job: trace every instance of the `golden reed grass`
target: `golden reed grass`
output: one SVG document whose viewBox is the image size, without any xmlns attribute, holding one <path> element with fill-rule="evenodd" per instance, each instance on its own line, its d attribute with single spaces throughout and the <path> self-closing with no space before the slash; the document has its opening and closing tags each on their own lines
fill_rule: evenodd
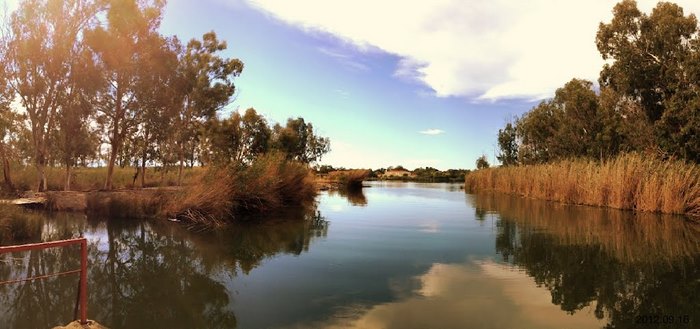
<svg viewBox="0 0 700 329">
<path fill-rule="evenodd" d="M 317 193 L 316 182 L 312 171 L 304 164 L 292 161 L 287 161 L 282 154 L 266 154 L 255 161 L 251 166 L 244 168 L 210 168 L 197 179 L 199 182 L 184 189 L 166 202 L 163 211 L 168 216 L 179 218 L 195 224 L 220 225 L 235 219 L 235 215 L 242 213 L 267 211 L 291 205 L 301 205 L 312 202 Z"/>
<path fill-rule="evenodd" d="M 604 162 L 581 160 L 565 160 L 547 164 L 483 169 L 471 172 L 465 178 L 465 190 L 470 191 L 488 190 L 515 194 L 527 197 L 573 204 L 598 206 L 641 211 L 700 216 L 700 166 L 680 160 L 662 160 L 657 158 L 634 153 L 629 153 Z"/>
<path fill-rule="evenodd" d="M 566 245 L 575 245 L 586 246 L 599 245 L 607 253 L 621 262 L 651 263 L 661 260 L 671 264 L 683 259 L 688 259 L 700 254 L 700 227 L 692 222 L 679 220 L 679 216 L 647 213 L 643 212 L 635 213 L 606 208 L 583 207 L 524 198 L 496 193 L 478 193 L 467 196 L 469 203 L 476 209 L 484 213 L 497 213 L 500 218 L 515 222 L 519 225 L 520 235 L 545 231 L 555 237 L 559 243 Z"/>
<path fill-rule="evenodd" d="M 369 170 L 359 169 L 355 169 L 353 170 L 347 170 L 335 171 L 328 173 L 328 179 L 332 182 L 337 182 L 341 188 L 350 189 L 362 189 L 362 182 L 369 177 Z"/>
</svg>

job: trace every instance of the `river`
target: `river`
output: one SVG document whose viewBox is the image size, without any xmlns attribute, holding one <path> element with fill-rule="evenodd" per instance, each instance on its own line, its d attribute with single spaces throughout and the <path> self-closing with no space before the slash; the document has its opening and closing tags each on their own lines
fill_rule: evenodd
<svg viewBox="0 0 700 329">
<path fill-rule="evenodd" d="M 289 210 L 216 231 L 186 230 L 181 224 L 164 221 L 112 220 L 63 213 L 35 216 L 37 231 L 27 242 L 49 241 L 82 236 L 89 238 L 88 317 L 112 328 L 541 328 L 700 328 L 700 226 L 680 218 L 587 207 L 570 206 L 495 194 L 466 194 L 455 184 L 373 182 L 360 193 L 321 192 L 315 208 Z M 76 274 L 32 282 L 0 286 L 0 328 L 49 328 L 72 321 L 78 281 Z M 68 248 L 0 255 L 0 281 L 69 270 L 79 267 L 78 248 Z"/>
</svg>

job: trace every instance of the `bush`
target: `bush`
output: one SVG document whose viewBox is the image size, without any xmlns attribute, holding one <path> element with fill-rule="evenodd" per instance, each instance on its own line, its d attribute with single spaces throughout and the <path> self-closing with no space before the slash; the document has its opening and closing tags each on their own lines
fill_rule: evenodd
<svg viewBox="0 0 700 329">
<path fill-rule="evenodd" d="M 333 182 L 337 182 L 340 186 L 340 188 L 349 189 L 362 189 L 362 182 L 369 177 L 370 171 L 368 170 L 357 169 L 353 170 L 333 171 L 328 174 L 328 179 Z"/>
<path fill-rule="evenodd" d="M 298 205 L 312 202 L 317 192 L 316 186 L 313 174 L 307 165 L 294 161 L 286 160 L 282 154 L 272 153 L 260 157 L 247 167 L 237 167 L 211 168 L 201 176 L 200 183 L 191 186 L 169 201 L 165 208 L 166 214 L 192 223 L 214 225 L 219 225 L 234 219 L 236 214 L 266 211 L 290 205 Z"/>
</svg>

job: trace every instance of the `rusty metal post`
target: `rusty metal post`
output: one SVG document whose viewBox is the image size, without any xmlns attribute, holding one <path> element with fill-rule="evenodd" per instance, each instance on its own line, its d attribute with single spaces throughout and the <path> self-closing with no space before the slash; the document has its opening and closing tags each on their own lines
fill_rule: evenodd
<svg viewBox="0 0 700 329">
<path fill-rule="evenodd" d="M 12 280 L 0 282 L 0 285 L 5 284 L 16 283 L 44 279 L 55 276 L 80 273 L 79 289 L 78 296 L 78 301 L 80 305 L 80 322 L 83 326 L 88 323 L 87 318 L 87 260 L 88 254 L 87 243 L 87 239 L 83 237 L 73 239 L 48 242 L 8 246 L 0 246 L 0 254 L 6 253 L 45 249 L 50 248 L 62 247 L 70 245 L 80 244 L 81 248 L 81 268 L 57 273 L 40 275 L 32 277 Z"/>
<path fill-rule="evenodd" d="M 81 261 L 80 284 L 80 323 L 83 325 L 87 324 L 87 239 L 83 239 L 80 244 L 81 246 Z"/>
</svg>

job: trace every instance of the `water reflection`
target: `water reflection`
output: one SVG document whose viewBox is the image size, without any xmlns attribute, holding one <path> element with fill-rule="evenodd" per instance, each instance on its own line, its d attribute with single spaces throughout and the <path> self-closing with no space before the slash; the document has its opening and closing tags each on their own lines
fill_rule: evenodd
<svg viewBox="0 0 700 329">
<path fill-rule="evenodd" d="M 419 283 L 416 296 L 400 299 L 396 301 L 353 310 L 345 310 L 343 316 L 338 315 L 329 322 L 311 326 L 322 328 L 357 328 L 367 329 L 390 328 L 513 328 L 526 329 L 593 328 L 600 327 L 605 323 L 584 313 L 571 316 L 562 312 L 551 303 L 547 289 L 531 285 L 531 278 L 521 271 L 517 271 L 508 266 L 490 261 L 481 261 L 465 264 L 447 264 L 437 263 L 430 267 L 426 273 L 417 277 Z"/>
<path fill-rule="evenodd" d="M 636 328 L 640 325 L 635 322 L 637 316 L 672 316 L 689 315 L 691 322 L 685 326 L 692 328 L 698 324 L 697 312 L 700 308 L 700 300 L 696 297 L 700 288 L 700 231 L 697 225 L 677 217 L 668 217 L 586 207 L 574 207 L 499 195 L 470 195 L 470 201 L 476 209 L 487 212 L 497 212 L 500 218 L 497 223 L 496 249 L 503 259 L 524 269 L 538 285 L 545 287 L 551 292 L 551 302 L 570 314 L 575 314 L 592 305 L 596 318 L 607 320 L 606 328 Z M 657 323 L 645 327 L 679 327 L 678 323 Z"/>
<path fill-rule="evenodd" d="M 34 239 L 46 241 L 64 239 L 84 235 L 89 238 L 89 316 L 112 328 L 235 328 L 237 321 L 232 305 L 235 294 L 227 289 L 226 281 L 242 272 L 247 273 L 265 258 L 281 253 L 299 254 L 308 250 L 312 240 L 327 235 L 328 224 L 318 212 L 289 210 L 264 225 L 243 224 L 230 227 L 223 231 L 194 234 L 173 223 L 89 220 L 82 217 L 46 218 L 40 237 Z M 48 328 L 69 322 L 72 318 L 78 280 L 76 274 L 35 282 L 0 286 L 0 327 L 21 328 Z M 69 270 L 79 268 L 78 248 L 57 248 L 40 251 L 0 255 L 0 281 Z"/>
<path fill-rule="evenodd" d="M 328 195 L 332 196 L 339 195 L 347 199 L 350 204 L 354 206 L 367 206 L 367 199 L 364 193 L 362 188 L 356 188 L 354 189 L 346 189 L 330 190 Z"/>
</svg>

